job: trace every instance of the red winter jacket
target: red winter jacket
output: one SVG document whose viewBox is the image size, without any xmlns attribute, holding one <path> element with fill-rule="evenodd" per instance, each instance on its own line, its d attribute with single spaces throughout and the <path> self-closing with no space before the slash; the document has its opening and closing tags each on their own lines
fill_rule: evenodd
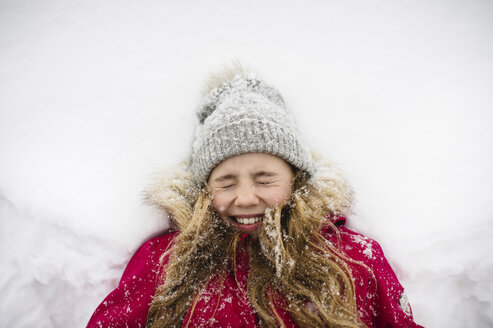
<svg viewBox="0 0 493 328">
<path fill-rule="evenodd" d="M 403 289 L 377 242 L 352 231 L 343 226 L 346 219 L 340 218 L 335 223 L 340 226 L 342 248 L 346 256 L 363 263 L 372 270 L 375 278 L 361 265 L 348 263 L 353 276 L 359 316 L 369 328 L 378 327 L 386 328 L 393 327 L 421 327 L 413 321 L 410 307 L 403 293 Z M 159 258 L 172 241 L 177 232 L 173 232 L 166 235 L 154 238 L 146 242 L 134 255 L 127 266 L 117 288 L 108 295 L 95 311 L 89 322 L 87 327 L 144 327 L 151 301 L 155 293 L 157 280 L 162 271 L 159 265 Z M 237 258 L 237 283 L 232 275 L 227 276 L 223 281 L 218 277 L 212 280 L 202 294 L 191 317 L 189 312 L 184 321 L 190 327 L 211 327 L 252 328 L 260 325 L 246 294 L 246 285 L 248 274 L 248 256 L 244 250 Z M 276 309 L 287 327 L 298 327 L 279 303 Z M 336 242 L 335 234 L 328 228 L 323 234 L 332 242 Z"/>
</svg>

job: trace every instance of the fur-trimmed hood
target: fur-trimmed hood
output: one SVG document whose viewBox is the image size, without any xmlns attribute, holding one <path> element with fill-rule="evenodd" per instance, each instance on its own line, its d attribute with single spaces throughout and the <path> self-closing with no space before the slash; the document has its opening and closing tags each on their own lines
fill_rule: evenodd
<svg viewBox="0 0 493 328">
<path fill-rule="evenodd" d="M 194 205 L 203 187 L 196 183 L 191 173 L 188 171 L 189 163 L 185 161 L 176 166 L 168 168 L 157 174 L 155 180 L 145 191 L 145 195 L 146 203 L 157 207 L 183 222 L 184 218 L 191 217 Z M 352 197 L 353 192 L 339 169 L 335 167 L 332 163 L 319 156 L 312 154 L 314 160 L 315 174 L 306 182 L 313 186 L 323 195 L 325 203 L 334 215 L 341 216 L 348 216 L 351 212 Z"/>
</svg>

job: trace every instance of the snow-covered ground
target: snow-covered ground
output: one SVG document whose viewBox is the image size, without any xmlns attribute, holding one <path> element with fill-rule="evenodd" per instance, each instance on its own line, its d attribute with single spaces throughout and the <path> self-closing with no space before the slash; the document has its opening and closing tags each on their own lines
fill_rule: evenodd
<svg viewBox="0 0 493 328">
<path fill-rule="evenodd" d="M 156 171 L 179 162 L 189 154 L 195 120 L 194 115 L 207 74 L 234 58 L 253 68 L 283 93 L 290 108 L 295 112 L 306 141 L 314 149 L 332 159 L 343 170 L 356 191 L 355 215 L 350 218 L 352 227 L 378 240 L 407 290 L 417 322 L 428 327 L 493 327 L 493 104 L 493 1 L 434 1 L 325 1 L 308 0 L 236 1 L 1 0 L 0 11 L 0 327 L 83 327 L 100 301 L 115 286 L 130 255 L 144 240 L 166 228 L 166 220 L 159 212 L 142 204 L 142 192 Z"/>
</svg>

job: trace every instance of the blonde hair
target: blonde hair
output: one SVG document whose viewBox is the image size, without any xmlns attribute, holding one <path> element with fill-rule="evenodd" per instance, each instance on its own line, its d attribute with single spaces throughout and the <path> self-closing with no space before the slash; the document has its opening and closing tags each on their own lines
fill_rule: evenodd
<svg viewBox="0 0 493 328">
<path fill-rule="evenodd" d="M 365 326 L 358 317 L 353 280 L 347 264 L 348 259 L 322 235 L 321 231 L 329 225 L 337 235 L 338 231 L 326 215 L 337 215 L 349 209 L 351 194 L 345 182 L 332 175 L 315 179 L 308 183 L 304 174 L 297 174 L 291 201 L 282 207 L 274 208 L 266 214 L 258 238 L 252 238 L 247 245 L 249 254 L 250 270 L 247 286 L 248 299 L 265 327 L 285 326 L 274 305 L 277 293 L 283 296 L 290 306 L 285 309 L 300 327 L 360 327 Z M 188 311 L 193 311 L 203 289 L 216 276 L 223 277 L 233 270 L 236 279 L 236 254 L 240 235 L 226 227 L 213 209 L 211 197 L 205 189 L 197 191 L 194 203 L 179 201 L 172 205 L 162 203 L 163 198 L 170 199 L 159 193 L 164 191 L 162 186 L 150 193 L 155 202 L 172 211 L 175 224 L 180 232 L 174 241 L 173 246 L 162 256 L 169 258 L 148 314 L 147 327 L 181 327 Z M 190 191 L 187 186 L 172 184 L 177 191 Z"/>
</svg>

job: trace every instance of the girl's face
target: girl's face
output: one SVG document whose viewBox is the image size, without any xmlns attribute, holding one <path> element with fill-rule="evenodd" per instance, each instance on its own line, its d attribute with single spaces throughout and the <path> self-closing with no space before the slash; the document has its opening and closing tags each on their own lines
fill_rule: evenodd
<svg viewBox="0 0 493 328">
<path fill-rule="evenodd" d="M 208 181 L 213 197 L 213 206 L 225 222 L 230 226 L 241 232 L 256 232 L 260 226 L 266 209 L 281 205 L 291 198 L 294 175 L 291 168 L 282 158 L 264 153 L 246 153 L 229 158 L 218 165 L 212 170 Z"/>
</svg>

